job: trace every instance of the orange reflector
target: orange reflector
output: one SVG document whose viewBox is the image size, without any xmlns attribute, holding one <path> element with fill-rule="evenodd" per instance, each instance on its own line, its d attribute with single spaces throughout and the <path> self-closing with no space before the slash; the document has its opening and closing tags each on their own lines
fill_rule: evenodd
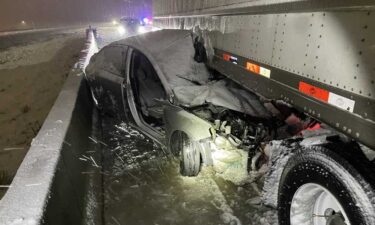
<svg viewBox="0 0 375 225">
<path fill-rule="evenodd" d="M 231 56 L 228 54 L 223 54 L 223 59 L 226 61 L 230 61 Z"/>
<path fill-rule="evenodd" d="M 306 83 L 304 82 L 299 82 L 299 91 L 301 91 L 303 93 L 318 99 L 324 101 L 324 102 L 328 102 L 329 96 L 329 92 L 325 90 L 314 86 Z"/>
<path fill-rule="evenodd" d="M 246 69 L 254 73 L 259 74 L 260 72 L 260 66 L 259 66 L 255 64 L 253 64 L 249 62 L 247 62 L 246 65 Z"/>
</svg>

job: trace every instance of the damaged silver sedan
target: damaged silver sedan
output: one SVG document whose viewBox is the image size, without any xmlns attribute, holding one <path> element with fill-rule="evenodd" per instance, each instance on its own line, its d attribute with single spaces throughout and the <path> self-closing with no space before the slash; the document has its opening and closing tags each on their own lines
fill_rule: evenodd
<svg viewBox="0 0 375 225">
<path fill-rule="evenodd" d="M 194 38 L 189 31 L 175 30 L 163 30 L 129 38 L 113 43 L 105 47 L 96 55 L 92 59 L 86 70 L 86 75 L 94 102 L 101 111 L 108 114 L 133 123 L 138 129 L 166 147 L 174 155 L 181 159 L 181 174 L 187 176 L 194 176 L 198 174 L 202 164 L 213 167 L 219 174 L 236 183 L 241 182 L 247 178 L 250 170 L 259 172 L 266 163 L 268 156 L 265 143 L 280 137 L 291 136 L 299 132 L 303 129 L 305 121 L 293 114 L 290 107 L 282 103 L 261 100 L 258 96 L 251 92 L 242 88 L 222 75 L 206 67 L 205 63 L 198 63 L 195 59 L 198 51 L 196 43 L 199 38 Z"/>
</svg>

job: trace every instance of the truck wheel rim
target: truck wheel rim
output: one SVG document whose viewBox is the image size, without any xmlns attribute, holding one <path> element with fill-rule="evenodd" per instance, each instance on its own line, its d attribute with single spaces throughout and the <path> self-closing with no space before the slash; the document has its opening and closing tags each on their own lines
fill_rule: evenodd
<svg viewBox="0 0 375 225">
<path fill-rule="evenodd" d="M 290 225 L 327 225 L 327 220 L 329 217 L 326 213 L 333 210 L 336 213 L 341 213 L 344 218 L 347 225 L 351 225 L 347 215 L 343 208 L 339 202 L 329 190 L 320 185 L 312 183 L 308 183 L 301 186 L 296 192 L 293 197 L 290 210 Z"/>
</svg>

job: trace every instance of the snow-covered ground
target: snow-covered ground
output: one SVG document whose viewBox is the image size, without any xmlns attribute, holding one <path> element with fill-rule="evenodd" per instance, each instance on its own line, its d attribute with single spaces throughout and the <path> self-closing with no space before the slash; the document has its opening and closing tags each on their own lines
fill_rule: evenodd
<svg viewBox="0 0 375 225">
<path fill-rule="evenodd" d="M 104 210 L 105 224 L 109 225 L 128 224 L 152 224 L 199 225 L 203 224 L 208 225 L 226 224 L 235 225 L 243 224 L 256 225 L 276 225 L 276 211 L 263 206 L 260 199 L 259 184 L 255 183 L 250 183 L 242 185 L 236 185 L 216 175 L 212 168 L 203 167 L 201 173 L 196 177 L 184 177 L 179 174 L 179 162 L 167 155 L 162 148 L 144 135 L 134 129 L 125 122 L 119 123 L 110 118 L 102 117 L 103 136 L 101 140 L 95 140 L 103 147 L 104 201 Z"/>
<path fill-rule="evenodd" d="M 40 127 L 43 123 L 50 110 L 64 83 L 67 76 L 78 59 L 84 46 L 85 40 L 85 31 L 83 27 L 79 29 L 57 29 L 22 32 L 0 33 L 0 40 L 0 154 L 0 198 L 12 180 L 27 151 L 32 138 L 36 135 Z"/>
<path fill-rule="evenodd" d="M 43 29 L 39 29 L 33 30 L 35 29 L 22 30 L 10 31 L 6 31 L 0 32 L 0 37 L 2 36 L 15 35 L 31 33 L 39 32 L 44 31 L 53 31 L 61 29 L 59 28 L 41 28 Z"/>
<path fill-rule="evenodd" d="M 105 26 L 97 27 L 97 39 L 98 47 L 101 48 L 115 41 L 117 41 L 125 38 L 131 35 L 135 35 L 135 33 L 125 33 L 119 32 L 118 25 L 114 26 Z M 159 29 L 155 27 L 154 27 L 145 27 L 145 32 L 149 32 L 154 31 Z"/>
<path fill-rule="evenodd" d="M 56 38 L 42 42 L 38 42 L 23 46 L 10 47 L 10 48 L 0 52 L 0 69 L 13 69 L 21 66 L 25 66 L 37 64 L 50 61 L 57 53 L 60 49 L 55 46 L 63 46 L 67 39 L 66 37 L 58 37 Z"/>
</svg>

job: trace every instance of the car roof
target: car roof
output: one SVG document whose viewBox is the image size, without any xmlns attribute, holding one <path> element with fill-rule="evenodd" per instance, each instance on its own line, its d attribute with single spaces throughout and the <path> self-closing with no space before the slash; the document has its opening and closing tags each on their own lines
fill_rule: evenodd
<svg viewBox="0 0 375 225">
<path fill-rule="evenodd" d="M 190 31 L 184 30 L 175 30 L 170 29 L 166 30 L 161 30 L 153 32 L 150 32 L 140 35 L 129 37 L 113 43 L 111 44 L 116 45 L 122 45 L 131 46 L 136 48 L 140 50 L 146 50 L 154 56 L 156 55 L 163 54 L 166 49 L 172 44 L 178 42 L 185 42 L 186 37 L 191 37 Z"/>
<path fill-rule="evenodd" d="M 209 79 L 209 74 L 204 64 L 195 62 L 194 57 L 195 50 L 194 50 L 191 32 L 186 30 L 161 30 L 159 31 L 151 32 L 136 36 L 131 37 L 115 42 L 110 45 L 120 45 L 129 46 L 140 51 L 141 52 L 146 55 L 154 66 L 157 67 L 165 78 L 168 86 L 172 89 L 178 86 L 184 86 L 195 85 L 192 81 L 205 82 Z"/>
</svg>

